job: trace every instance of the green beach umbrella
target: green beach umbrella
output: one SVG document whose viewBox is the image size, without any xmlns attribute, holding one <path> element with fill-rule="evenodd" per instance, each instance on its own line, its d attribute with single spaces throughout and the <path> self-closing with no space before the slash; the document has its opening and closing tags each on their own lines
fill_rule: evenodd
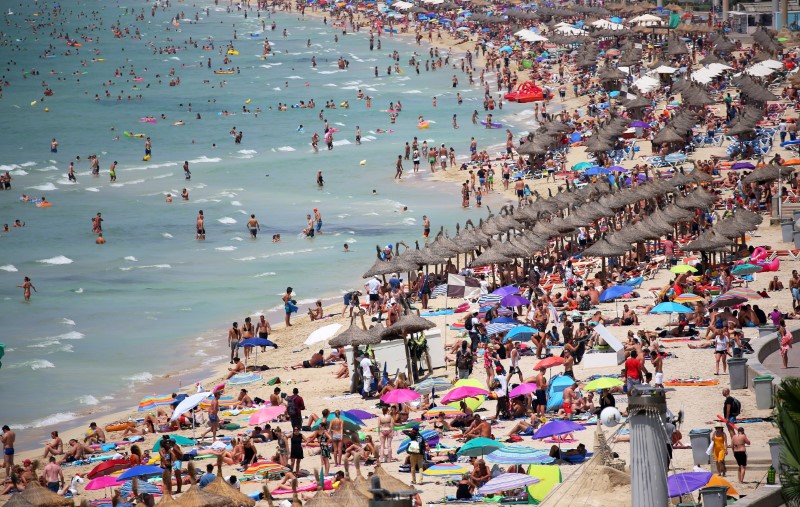
<svg viewBox="0 0 800 507">
<path fill-rule="evenodd" d="M 170 435 L 170 439 L 179 445 L 196 445 L 197 443 L 196 441 L 184 436 L 176 435 Z M 162 439 L 158 439 L 152 449 L 152 452 L 158 452 L 161 448 Z"/>
<path fill-rule="evenodd" d="M 689 272 L 693 273 L 697 272 L 697 269 L 690 265 L 686 264 L 681 264 L 671 267 L 670 271 L 677 274 L 685 273 Z"/>
<path fill-rule="evenodd" d="M 475 438 L 469 441 L 461 447 L 457 453 L 460 456 L 484 456 L 496 450 L 504 447 L 504 444 L 492 439 L 481 437 Z"/>
<path fill-rule="evenodd" d="M 619 386 L 623 385 L 623 382 L 619 379 L 607 377 L 602 377 L 591 381 L 583 387 L 587 391 L 595 391 L 604 389 L 608 389 Z"/>
<path fill-rule="evenodd" d="M 348 431 L 359 432 L 360 426 L 364 424 L 359 420 L 356 419 L 349 416 L 344 413 L 340 413 L 340 417 L 344 422 L 344 429 Z M 319 426 L 322 420 L 319 419 L 311 426 L 312 430 L 316 430 Z M 327 419 L 328 424 L 334 419 L 336 414 L 330 413 Z"/>
<path fill-rule="evenodd" d="M 571 168 L 575 171 L 578 171 L 586 169 L 592 167 L 592 164 L 588 162 L 580 162 L 576 164 Z"/>
</svg>

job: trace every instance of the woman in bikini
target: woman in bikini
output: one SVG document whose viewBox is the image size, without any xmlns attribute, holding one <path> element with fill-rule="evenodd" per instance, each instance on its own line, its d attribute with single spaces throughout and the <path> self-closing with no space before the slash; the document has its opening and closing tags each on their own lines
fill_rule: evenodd
<svg viewBox="0 0 800 507">
<path fill-rule="evenodd" d="M 255 337 L 255 327 L 252 322 L 250 317 L 246 317 L 244 323 L 242 327 L 242 339 L 244 340 Z M 244 351 L 245 361 L 247 361 L 251 355 L 252 349 L 254 347 L 244 347 Z"/>
<path fill-rule="evenodd" d="M 334 462 L 336 467 L 342 465 L 343 444 L 344 422 L 341 416 L 341 412 L 337 409 L 334 413 L 334 417 L 330 422 L 330 437 L 332 440 Z"/>
<path fill-rule="evenodd" d="M 287 438 L 278 426 L 275 430 L 276 434 L 276 438 L 278 445 L 278 451 L 279 461 L 281 465 L 285 467 L 288 466 L 289 461 L 288 444 Z"/>
<path fill-rule="evenodd" d="M 391 445 L 394 435 L 394 419 L 389 412 L 388 407 L 384 406 L 382 409 L 382 413 L 379 417 L 379 427 L 378 427 L 380 434 L 380 446 L 383 462 L 386 463 L 393 461 L 391 453 L 392 453 L 392 449 Z"/>
<path fill-rule="evenodd" d="M 345 462 L 349 462 L 350 459 L 359 454 L 359 461 L 366 461 L 372 458 L 377 459 L 379 458 L 378 451 L 373 442 L 371 435 L 367 435 L 363 444 L 353 443 L 347 449 L 344 458 Z"/>
</svg>

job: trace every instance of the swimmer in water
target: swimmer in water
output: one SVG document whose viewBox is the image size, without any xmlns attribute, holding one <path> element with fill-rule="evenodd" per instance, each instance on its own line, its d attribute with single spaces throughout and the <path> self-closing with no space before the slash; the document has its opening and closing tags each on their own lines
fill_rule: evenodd
<svg viewBox="0 0 800 507">
<path fill-rule="evenodd" d="M 166 203 L 172 203 L 172 198 L 171 194 L 168 193 L 166 196 Z"/>
<path fill-rule="evenodd" d="M 36 288 L 33 285 L 29 277 L 25 276 L 23 284 L 16 287 L 24 289 L 24 301 L 30 301 L 31 293 L 31 289 L 36 292 L 37 292 Z"/>
<path fill-rule="evenodd" d="M 106 241 L 104 238 L 102 233 L 99 233 L 96 239 L 96 244 L 101 245 L 106 243 Z"/>
<path fill-rule="evenodd" d="M 319 187 L 323 187 L 324 185 L 324 181 L 321 169 L 320 171 L 317 172 L 317 176 L 316 180 Z"/>
<path fill-rule="evenodd" d="M 347 243 L 346 242 L 343 246 L 343 251 L 344 253 L 348 253 L 350 252 L 349 248 L 349 244 Z"/>
<path fill-rule="evenodd" d="M 189 193 L 187 189 L 185 188 L 183 188 L 181 195 L 181 196 L 183 200 L 188 201 L 189 199 Z"/>
</svg>

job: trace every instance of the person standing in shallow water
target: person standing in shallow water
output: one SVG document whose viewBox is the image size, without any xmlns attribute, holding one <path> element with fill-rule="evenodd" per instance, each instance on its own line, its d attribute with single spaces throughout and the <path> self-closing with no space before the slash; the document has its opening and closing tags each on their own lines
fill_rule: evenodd
<svg viewBox="0 0 800 507">
<path fill-rule="evenodd" d="M 199 210 L 198 215 L 196 221 L 196 230 L 197 228 L 196 239 L 199 240 L 206 240 L 205 234 L 204 223 L 204 215 L 203 210 Z"/>
<path fill-rule="evenodd" d="M 250 219 L 247 224 L 247 227 L 250 233 L 251 239 L 256 239 L 258 231 L 260 231 L 260 225 L 256 219 L 254 214 L 251 214 Z"/>
<path fill-rule="evenodd" d="M 286 293 L 283 295 L 282 300 L 284 302 L 285 318 L 285 325 L 288 327 L 293 326 L 290 322 L 291 314 L 298 312 L 298 306 L 297 308 L 296 303 L 292 298 L 293 287 L 287 287 Z"/>
<path fill-rule="evenodd" d="M 16 287 L 23 288 L 24 292 L 24 301 L 30 301 L 31 293 L 31 289 L 36 292 L 36 289 L 31 282 L 29 277 L 25 276 L 24 279 L 23 284 Z"/>
</svg>

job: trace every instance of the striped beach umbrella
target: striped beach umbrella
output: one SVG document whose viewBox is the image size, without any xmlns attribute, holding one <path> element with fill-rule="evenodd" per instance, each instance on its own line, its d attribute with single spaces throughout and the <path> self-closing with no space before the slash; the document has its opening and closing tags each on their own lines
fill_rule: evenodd
<svg viewBox="0 0 800 507">
<path fill-rule="evenodd" d="M 137 486 L 138 493 L 146 493 L 156 495 L 161 495 L 162 493 L 161 489 L 157 486 L 148 482 L 139 480 Z M 122 486 L 120 492 L 121 497 L 126 498 L 132 494 L 132 480 L 127 480 Z"/>
<path fill-rule="evenodd" d="M 140 412 L 152 410 L 159 406 L 164 406 L 172 404 L 175 400 L 171 395 L 151 395 L 143 398 L 140 402 L 138 407 L 138 411 Z"/>
<path fill-rule="evenodd" d="M 484 495 L 523 488 L 541 481 L 537 478 L 526 474 L 514 473 L 505 473 L 488 481 L 485 485 L 478 490 L 479 493 Z"/>
<path fill-rule="evenodd" d="M 683 293 L 673 299 L 673 302 L 684 304 L 682 303 L 692 303 L 699 302 L 704 300 L 704 298 L 698 295 L 691 293 Z"/>
<path fill-rule="evenodd" d="M 440 435 L 436 430 L 424 430 L 419 432 L 422 436 L 429 448 L 435 446 L 439 443 Z M 401 442 L 398 448 L 397 453 L 398 454 L 405 452 L 407 450 L 410 443 L 410 438 L 406 437 Z"/>
<path fill-rule="evenodd" d="M 508 445 L 503 448 L 497 449 L 486 456 L 486 460 L 500 464 L 550 464 L 556 460 L 548 455 L 547 451 L 522 445 Z"/>
<path fill-rule="evenodd" d="M 443 413 L 447 419 L 448 418 L 456 417 L 463 414 L 463 412 L 455 408 L 448 406 L 439 406 L 424 412 L 423 417 L 427 419 L 438 417 L 439 413 Z"/>
<path fill-rule="evenodd" d="M 725 295 L 736 296 L 745 298 L 749 300 L 754 299 L 763 299 L 763 297 L 757 292 L 752 289 L 744 287 L 737 287 L 739 288 L 734 288 L 726 292 Z"/>
<path fill-rule="evenodd" d="M 433 288 L 431 294 L 431 298 L 448 295 L 447 294 L 447 284 L 442 284 Z"/>
<path fill-rule="evenodd" d="M 286 468 L 278 463 L 263 461 L 254 464 L 249 467 L 243 472 L 245 476 L 258 477 L 264 477 L 272 473 L 280 473 L 290 471 Z"/>
<path fill-rule="evenodd" d="M 481 294 L 478 299 L 478 304 L 482 306 L 485 305 L 492 305 L 497 302 L 501 301 L 504 295 L 496 294 Z"/>
<path fill-rule="evenodd" d="M 710 306 L 711 309 L 715 309 L 733 307 L 737 306 L 746 302 L 748 298 L 744 297 L 727 293 L 716 297 Z"/>
<path fill-rule="evenodd" d="M 502 333 L 511 329 L 519 325 L 520 324 L 508 323 L 491 323 L 486 326 L 486 330 L 488 337 L 493 335 Z"/>
<path fill-rule="evenodd" d="M 434 390 L 440 394 L 453 388 L 451 382 L 443 378 L 428 378 L 421 382 L 416 387 L 415 385 L 414 390 L 421 395 L 430 394 Z"/>
<path fill-rule="evenodd" d="M 263 380 L 261 376 L 253 372 L 246 372 L 234 375 L 228 380 L 228 384 L 233 385 L 244 385 L 254 383 Z"/>
</svg>

